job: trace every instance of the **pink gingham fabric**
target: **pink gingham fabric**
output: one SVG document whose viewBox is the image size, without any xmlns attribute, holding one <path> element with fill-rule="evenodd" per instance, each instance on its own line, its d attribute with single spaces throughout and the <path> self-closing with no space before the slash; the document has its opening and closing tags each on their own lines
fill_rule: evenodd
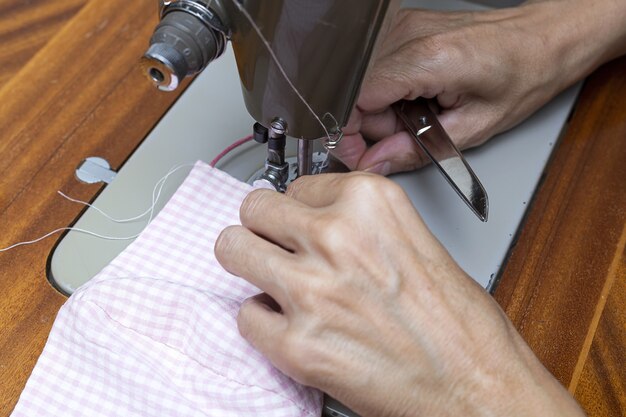
<svg viewBox="0 0 626 417">
<path fill-rule="evenodd" d="M 243 300 L 259 292 L 257 288 L 223 270 L 214 257 L 213 248 L 218 234 L 227 226 L 239 223 L 239 206 L 251 187 L 199 161 L 166 206 L 133 243 L 99 274 L 73 294 L 59 311 L 46 345 L 12 415 L 16 417 L 106 417 L 317 416 L 321 415 L 322 397 L 319 392 L 299 385 L 277 370 L 239 335 L 236 323 L 237 312 Z"/>
</svg>

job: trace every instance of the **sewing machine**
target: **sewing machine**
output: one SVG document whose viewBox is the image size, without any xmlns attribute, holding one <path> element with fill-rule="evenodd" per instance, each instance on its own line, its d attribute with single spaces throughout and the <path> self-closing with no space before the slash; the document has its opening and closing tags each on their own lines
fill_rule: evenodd
<svg viewBox="0 0 626 417">
<path fill-rule="evenodd" d="M 83 162 L 77 174 L 83 180 L 109 182 L 93 204 L 115 217 L 131 217 L 150 206 L 153 187 L 172 167 L 199 159 L 209 161 L 236 139 L 254 132 L 257 140 L 240 147 L 221 160 L 218 167 L 245 182 L 264 177 L 280 190 L 293 176 L 311 174 L 323 164 L 325 148 L 337 142 L 351 111 L 379 33 L 383 33 L 391 15 L 399 4 L 398 0 L 321 1 L 297 0 L 275 2 L 279 8 L 265 8 L 269 1 L 245 1 L 242 6 L 229 0 L 213 0 L 205 11 L 190 2 L 159 2 L 160 11 L 167 10 L 142 66 L 154 84 L 166 91 L 177 87 L 185 77 L 205 68 L 179 100 L 118 172 L 112 172 L 103 160 L 93 159 Z M 407 192 L 425 221 L 459 264 L 486 289 L 492 288 L 530 200 L 577 95 L 578 86 L 563 94 L 522 125 L 480 148 L 466 153 L 466 157 L 483 182 L 490 195 L 490 219 L 488 223 L 479 222 L 431 166 L 414 173 L 401 174 L 393 177 Z M 70 231 L 60 242 L 50 260 L 50 279 L 62 292 L 69 293 L 94 275 L 128 245 L 130 241 L 107 241 Z M 116 236 L 131 236 L 141 230 L 145 223 L 114 224 L 90 208 L 76 223 L 76 227 Z M 439 9 L 480 9 L 494 5 L 503 6 L 518 3 L 514 1 L 413 0 L 404 2 L 405 6 Z M 171 174 L 155 207 L 157 213 L 187 175 L 187 167 Z M 330 404 L 325 412 L 335 416 L 350 415 Z M 178 36 L 170 49 L 158 46 L 159 40 L 170 39 Z M 305 42 L 306 33 L 315 33 L 315 48 Z M 295 20 L 297 10 L 307 10 L 300 20 Z M 263 40 L 272 33 L 271 49 Z M 232 47 L 225 46 L 228 38 L 232 39 Z"/>
<path fill-rule="evenodd" d="M 314 147 L 313 140 L 321 138 L 327 148 L 332 148 L 341 140 L 342 128 L 347 124 L 380 32 L 385 31 L 400 4 L 399 0 L 308 1 L 304 0 L 278 1 L 249 1 L 241 3 L 229 0 L 178 0 L 158 2 L 161 20 L 150 41 L 150 46 L 142 60 L 144 72 L 156 87 L 164 91 L 174 91 L 186 77 L 195 75 L 223 54 L 229 40 L 235 55 L 246 109 L 256 122 L 253 129 L 255 140 L 267 146 L 266 170 L 259 177 L 268 181 L 278 190 L 284 190 L 290 178 L 291 164 L 297 176 L 313 174 L 315 168 L 313 159 Z M 290 164 L 285 158 L 286 134 L 298 141 L 296 162 Z"/>
</svg>

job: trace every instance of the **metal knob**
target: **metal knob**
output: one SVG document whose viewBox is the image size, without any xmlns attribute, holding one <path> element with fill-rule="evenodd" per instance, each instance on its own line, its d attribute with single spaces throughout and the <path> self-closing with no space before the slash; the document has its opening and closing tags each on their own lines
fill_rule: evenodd
<svg viewBox="0 0 626 417">
<path fill-rule="evenodd" d="M 225 49 L 228 33 L 217 14 L 203 4 L 195 0 L 179 0 L 165 4 L 161 12 L 161 20 L 150 40 L 150 46 L 141 61 L 143 71 L 156 87 L 164 91 L 173 91 L 178 87 L 184 78 L 199 73 L 212 61 L 220 56 Z"/>
</svg>

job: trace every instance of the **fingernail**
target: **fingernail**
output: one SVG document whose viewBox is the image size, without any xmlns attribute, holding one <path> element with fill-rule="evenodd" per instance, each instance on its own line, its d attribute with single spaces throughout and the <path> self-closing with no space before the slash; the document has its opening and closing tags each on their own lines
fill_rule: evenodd
<svg viewBox="0 0 626 417">
<path fill-rule="evenodd" d="M 383 161 L 365 169 L 364 171 L 367 172 L 379 174 L 385 176 L 389 175 L 391 170 L 391 163 L 388 161 Z"/>
</svg>

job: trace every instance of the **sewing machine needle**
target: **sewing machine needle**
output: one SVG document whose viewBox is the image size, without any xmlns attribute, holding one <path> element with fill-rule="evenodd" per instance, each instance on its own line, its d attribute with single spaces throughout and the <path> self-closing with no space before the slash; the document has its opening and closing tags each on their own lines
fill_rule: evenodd
<svg viewBox="0 0 626 417">
<path fill-rule="evenodd" d="M 486 191 L 478 178 L 443 128 L 426 100 L 421 98 L 411 102 L 402 101 L 394 105 L 394 110 L 405 126 L 407 130 L 461 198 L 482 222 L 486 222 L 488 217 L 488 197 Z"/>
</svg>

